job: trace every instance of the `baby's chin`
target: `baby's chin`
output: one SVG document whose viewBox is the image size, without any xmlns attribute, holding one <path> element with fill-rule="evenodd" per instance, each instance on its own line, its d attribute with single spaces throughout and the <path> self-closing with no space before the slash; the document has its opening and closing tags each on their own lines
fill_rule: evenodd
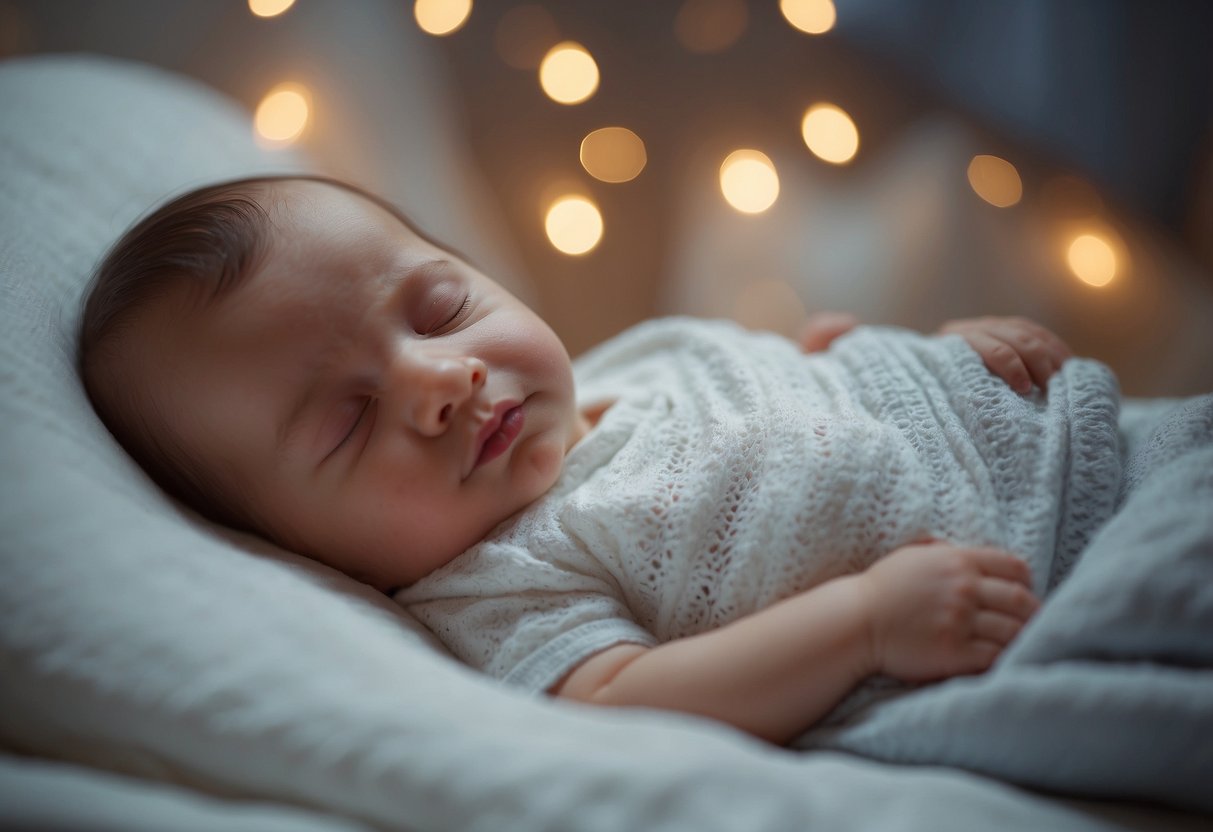
<svg viewBox="0 0 1213 832">
<path fill-rule="evenodd" d="M 497 528 L 526 510 L 545 495 L 556 483 L 563 468 L 564 451 L 556 442 L 533 443 L 511 462 L 513 469 L 509 487 L 510 499 L 497 504 L 498 510 L 495 514 L 482 516 L 480 524 L 471 519 L 466 527 L 477 531 L 469 536 L 464 546 L 451 554 L 446 560 L 453 559 L 488 537 Z"/>
</svg>

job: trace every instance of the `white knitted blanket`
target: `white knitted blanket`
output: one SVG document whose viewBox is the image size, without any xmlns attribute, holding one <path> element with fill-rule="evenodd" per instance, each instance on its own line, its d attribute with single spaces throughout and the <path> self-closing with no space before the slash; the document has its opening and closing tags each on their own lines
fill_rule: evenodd
<svg viewBox="0 0 1213 832">
<path fill-rule="evenodd" d="M 989 673 L 959 678 L 881 701 L 843 722 L 814 730 L 797 742 L 799 747 L 844 750 L 894 762 L 958 766 L 1021 784 L 1066 794 L 1152 800 L 1213 813 L 1213 394 L 1178 404 L 1148 439 L 1103 486 L 1107 494 L 1118 494 L 1114 516 L 1094 535 L 1071 572 Z M 1088 525 L 1104 512 L 1102 499 L 1096 509 L 1071 504 L 1071 514 L 1083 512 L 1081 519 L 1061 518 L 1073 528 Z"/>
<path fill-rule="evenodd" d="M 963 543 L 1000 545 L 1028 558 L 1041 593 L 1062 575 L 1099 521 L 1111 512 L 1118 470 L 1115 381 L 1095 362 L 1073 360 L 1051 381 L 1049 395 L 1019 396 L 991 374 L 960 337 L 930 338 L 901 330 L 862 328 L 837 341 L 828 353 L 805 356 L 788 340 L 721 322 L 669 319 L 637 326 L 577 362 L 582 401 L 615 400 L 595 430 L 569 454 L 562 477 L 547 495 L 455 561 L 396 596 L 464 662 L 531 690 L 543 690 L 589 654 L 619 641 L 661 642 L 713 629 L 839 574 L 857 571 L 898 547 L 931 535 Z"/>
</svg>

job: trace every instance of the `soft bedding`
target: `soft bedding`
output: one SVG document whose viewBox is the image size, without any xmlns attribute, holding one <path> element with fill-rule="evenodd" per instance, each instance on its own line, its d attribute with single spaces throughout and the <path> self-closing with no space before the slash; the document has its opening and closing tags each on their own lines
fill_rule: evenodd
<svg viewBox="0 0 1213 832">
<path fill-rule="evenodd" d="M 19 829 L 182 829 L 789 830 L 1142 830 L 1207 828 L 1207 817 L 1157 806 L 1057 798 L 954 768 L 891 765 L 833 752 L 788 753 L 703 721 L 660 713 L 608 712 L 525 697 L 497 686 L 451 660 L 399 607 L 360 584 L 291 554 L 209 525 L 165 499 L 114 443 L 91 412 L 73 368 L 73 327 L 83 281 L 110 241 L 152 203 L 193 185 L 219 178 L 298 168 L 300 160 L 259 150 L 248 135 L 247 115 L 209 91 L 158 71 L 111 60 L 59 56 L 0 64 L 0 477 L 0 827 Z M 1140 494 L 1166 479 L 1143 473 Z M 1173 728 L 1203 728 L 1180 715 Z M 1141 555 L 1128 539 L 1122 560 Z"/>
<path fill-rule="evenodd" d="M 808 733 L 797 745 L 848 751 L 883 760 L 958 766 L 1014 782 L 1060 792 L 1145 798 L 1213 812 L 1213 559 L 1213 394 L 1172 406 L 1146 440 L 1130 450 L 1124 465 L 1102 466 L 1098 492 L 1118 497 L 1104 503 L 1074 502 L 1058 525 L 1098 530 L 1079 555 L 1067 577 L 990 672 L 887 698 L 840 723 Z"/>
</svg>

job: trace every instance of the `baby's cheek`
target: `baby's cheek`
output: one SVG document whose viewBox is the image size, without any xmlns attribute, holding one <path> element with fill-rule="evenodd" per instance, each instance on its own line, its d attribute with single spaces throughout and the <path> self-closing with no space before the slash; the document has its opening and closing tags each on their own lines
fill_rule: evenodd
<svg viewBox="0 0 1213 832">
<path fill-rule="evenodd" d="M 532 470 L 535 481 L 534 487 L 545 492 L 555 481 L 562 467 L 565 453 L 563 448 L 558 443 L 549 441 L 536 444 L 528 460 Z"/>
<path fill-rule="evenodd" d="M 563 446 L 551 436 L 535 438 L 520 448 L 511 466 L 509 489 L 509 514 L 540 498 L 556 481 L 562 468 L 564 456 Z"/>
</svg>

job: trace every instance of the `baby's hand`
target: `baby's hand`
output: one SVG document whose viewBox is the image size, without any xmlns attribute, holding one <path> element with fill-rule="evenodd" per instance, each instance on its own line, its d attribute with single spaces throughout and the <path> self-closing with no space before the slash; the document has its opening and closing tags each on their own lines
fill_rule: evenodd
<svg viewBox="0 0 1213 832">
<path fill-rule="evenodd" d="M 856 316 L 842 312 L 820 312 L 810 316 L 800 330 L 797 337 L 797 341 L 804 352 L 809 353 L 823 351 L 837 338 L 855 328 L 860 322 Z"/>
<path fill-rule="evenodd" d="M 1070 349 L 1061 338 L 1044 327 L 1027 319 L 1015 317 L 984 317 L 946 322 L 940 329 L 941 334 L 960 334 L 980 356 L 989 370 L 1004 380 L 1016 391 L 1026 394 L 1031 390 L 1033 383 L 1043 389 L 1049 379 L 1071 355 Z"/>
<path fill-rule="evenodd" d="M 963 547 L 941 542 L 903 546 L 858 576 L 868 592 L 872 607 L 872 665 L 877 671 L 909 682 L 924 682 L 987 669 L 1040 605 L 1032 593 L 1028 567 L 1021 559 L 999 549 Z"/>
</svg>

